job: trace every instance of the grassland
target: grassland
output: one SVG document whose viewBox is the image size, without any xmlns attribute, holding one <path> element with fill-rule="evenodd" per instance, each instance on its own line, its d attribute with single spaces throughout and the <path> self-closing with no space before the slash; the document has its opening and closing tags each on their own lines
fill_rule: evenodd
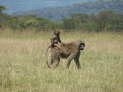
<svg viewBox="0 0 123 92">
<path fill-rule="evenodd" d="M 97 33 L 67 32 L 66 33 L 62 32 L 61 36 L 63 41 L 66 42 L 79 39 L 83 40 L 86 44 L 86 49 L 82 52 L 80 60 L 81 62 L 81 70 L 77 70 L 75 65 L 73 61 L 72 63 L 69 70 L 65 68 L 65 64 L 66 64 L 65 60 L 62 60 L 58 68 L 54 69 L 48 69 L 46 65 L 46 61 L 47 57 L 43 56 L 46 48 L 49 43 L 49 38 L 51 37 L 51 33 L 49 32 L 43 32 L 37 33 L 32 31 L 22 32 L 16 32 L 16 33 L 9 30 L 7 31 L 1 31 L 0 34 L 0 92 L 122 92 L 123 90 L 123 33 L 113 33 L 107 32 Z"/>
</svg>

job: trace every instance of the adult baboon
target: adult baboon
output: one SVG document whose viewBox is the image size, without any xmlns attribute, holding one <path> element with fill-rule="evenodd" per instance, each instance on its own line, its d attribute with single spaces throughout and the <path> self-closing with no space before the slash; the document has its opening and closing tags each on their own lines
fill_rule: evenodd
<svg viewBox="0 0 123 92">
<path fill-rule="evenodd" d="M 77 40 L 79 41 L 76 41 L 68 43 L 55 44 L 57 43 L 55 42 L 59 43 L 58 42 L 53 39 L 55 38 L 51 39 L 51 45 L 48 49 L 50 48 L 51 50 L 51 55 L 50 64 L 47 62 L 48 67 L 50 68 L 55 67 L 59 65 L 60 59 L 61 58 L 67 59 L 67 66 L 65 67 L 69 68 L 71 62 L 73 59 L 78 69 L 80 69 L 80 64 L 79 60 L 80 56 L 80 52 L 82 49 L 83 51 L 85 47 L 85 43 L 82 43 L 84 42 Z"/>
</svg>

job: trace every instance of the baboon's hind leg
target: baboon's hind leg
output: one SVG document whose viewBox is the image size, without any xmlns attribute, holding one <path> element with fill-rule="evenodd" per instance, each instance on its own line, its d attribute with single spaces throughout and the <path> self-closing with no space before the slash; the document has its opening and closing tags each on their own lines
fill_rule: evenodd
<svg viewBox="0 0 123 92">
<path fill-rule="evenodd" d="M 77 67 L 77 69 L 80 69 L 81 68 L 79 59 L 80 57 L 80 52 L 74 59 L 74 61 Z"/>
<path fill-rule="evenodd" d="M 74 59 L 75 55 L 76 54 L 72 54 L 68 57 L 67 64 L 66 68 L 69 68 L 70 65 L 72 60 Z"/>
</svg>

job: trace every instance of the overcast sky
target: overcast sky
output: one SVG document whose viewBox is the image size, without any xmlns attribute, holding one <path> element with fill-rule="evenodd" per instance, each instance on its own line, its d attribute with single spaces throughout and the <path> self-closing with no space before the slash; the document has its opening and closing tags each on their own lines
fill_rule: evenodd
<svg viewBox="0 0 123 92">
<path fill-rule="evenodd" d="M 6 13 L 7 11 L 7 13 L 11 13 L 15 12 L 24 11 L 36 9 L 49 7 L 64 6 L 73 4 L 78 3 L 92 1 L 96 1 L 94 0 L 0 0 L 0 5 L 3 5 L 7 7 Z"/>
</svg>

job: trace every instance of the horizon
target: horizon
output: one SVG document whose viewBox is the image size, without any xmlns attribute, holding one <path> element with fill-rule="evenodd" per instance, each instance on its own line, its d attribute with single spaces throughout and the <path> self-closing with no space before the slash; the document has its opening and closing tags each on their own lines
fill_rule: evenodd
<svg viewBox="0 0 123 92">
<path fill-rule="evenodd" d="M 7 14 L 11 14 L 17 12 L 21 12 L 26 11 L 39 9 L 51 7 L 61 7 L 68 6 L 73 4 L 77 4 L 91 1 L 98 1 L 96 0 L 61 0 L 63 1 L 59 0 L 32 0 L 28 1 L 22 0 L 18 0 L 18 2 L 15 0 L 8 0 L 10 1 L 4 0 L 0 0 L 0 5 L 2 5 L 6 7 L 7 9 L 3 12 L 9 13 Z"/>
</svg>

